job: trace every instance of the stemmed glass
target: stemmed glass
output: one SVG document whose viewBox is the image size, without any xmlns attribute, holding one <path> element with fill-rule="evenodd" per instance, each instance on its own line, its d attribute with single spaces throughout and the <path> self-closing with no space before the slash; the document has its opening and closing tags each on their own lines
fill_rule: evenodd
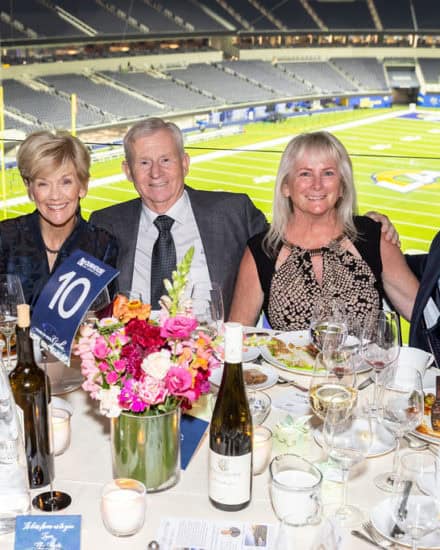
<svg viewBox="0 0 440 550">
<path fill-rule="evenodd" d="M 321 351 L 325 351 L 325 349 L 338 349 L 344 344 L 347 334 L 347 329 L 345 309 L 343 303 L 338 300 L 333 300 L 329 303 L 320 302 L 316 304 L 312 313 L 310 328 L 311 339 L 313 344 Z"/>
<path fill-rule="evenodd" d="M 224 320 L 224 310 L 222 292 L 220 287 L 216 282 L 210 283 L 194 283 L 191 293 L 191 306 L 192 312 L 199 324 L 198 330 L 203 330 L 213 338 L 222 333 L 222 328 Z"/>
<path fill-rule="evenodd" d="M 374 390 L 372 408 L 372 412 L 378 411 L 378 386 L 379 374 L 390 366 L 397 360 L 400 350 L 400 327 L 398 317 L 396 312 L 380 310 L 378 313 L 371 316 L 366 319 L 361 338 L 361 353 L 362 357 L 367 364 L 373 368 L 374 372 Z"/>
<path fill-rule="evenodd" d="M 94 325 L 97 321 L 99 317 L 99 313 L 109 306 L 111 303 L 109 292 L 107 287 L 104 288 L 91 304 L 88 310 L 84 319 L 84 323 L 91 325 Z"/>
<path fill-rule="evenodd" d="M 389 381 L 385 380 L 380 392 L 381 393 L 378 414 L 378 421 L 394 436 L 396 443 L 392 472 L 380 474 L 374 480 L 377 487 L 386 491 L 393 491 L 394 480 L 397 476 L 400 454 L 400 443 L 402 436 L 413 430 L 422 422 L 424 413 L 424 399 L 422 379 L 420 372 L 414 369 L 413 375 L 404 386 L 401 380 L 395 380 L 398 386 L 394 386 L 394 380 Z"/>
<path fill-rule="evenodd" d="M 341 418 L 345 418 L 350 412 L 357 400 L 356 375 L 351 353 L 340 350 L 332 350 L 334 351 L 321 352 L 317 355 L 309 386 L 309 395 L 311 407 L 314 413 L 323 420 L 325 419 L 329 406 L 332 405 L 334 410 L 338 409 Z"/>
<path fill-rule="evenodd" d="M 330 459 L 340 466 L 342 472 L 343 490 L 342 504 L 336 509 L 335 516 L 343 526 L 353 526 L 362 520 L 363 514 L 358 508 L 347 504 L 347 490 L 349 474 L 352 467 L 364 461 L 372 444 L 372 429 L 371 418 L 362 410 L 355 407 L 347 417 L 341 417 L 338 400 L 335 403 L 331 402 L 328 408 L 323 427 L 323 445 Z"/>
<path fill-rule="evenodd" d="M 400 475 L 395 480 L 391 502 L 391 516 L 397 526 L 397 532 L 401 534 L 397 540 L 407 542 L 403 537 L 410 540 L 413 550 L 417 550 L 418 542 L 424 537 L 440 527 L 440 505 L 438 489 L 438 482 L 434 483 L 433 490 L 426 494 L 421 494 L 418 485 L 421 479 L 435 471 L 436 481 L 438 476 L 434 456 L 413 452 L 402 457 L 400 468 Z M 423 547 L 429 546 L 428 542 Z"/>
<path fill-rule="evenodd" d="M 11 338 L 15 331 L 15 327 L 17 322 L 17 305 L 25 303 L 23 291 L 19 277 L 14 274 L 2 274 L 0 277 L 0 331 L 6 339 L 7 361 L 7 370 L 11 370 Z"/>
</svg>

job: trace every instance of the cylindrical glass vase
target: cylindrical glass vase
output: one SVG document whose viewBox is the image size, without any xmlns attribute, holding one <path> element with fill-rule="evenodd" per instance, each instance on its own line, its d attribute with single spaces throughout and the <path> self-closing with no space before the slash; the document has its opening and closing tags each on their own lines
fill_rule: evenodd
<svg viewBox="0 0 440 550">
<path fill-rule="evenodd" d="M 119 417 L 111 419 L 111 439 L 113 474 L 113 478 L 129 478 L 138 480 L 144 484 L 148 492 L 158 492 L 172 487 L 179 481 L 180 475 L 180 407 L 171 411 L 153 416 L 145 416 L 122 412 Z"/>
</svg>

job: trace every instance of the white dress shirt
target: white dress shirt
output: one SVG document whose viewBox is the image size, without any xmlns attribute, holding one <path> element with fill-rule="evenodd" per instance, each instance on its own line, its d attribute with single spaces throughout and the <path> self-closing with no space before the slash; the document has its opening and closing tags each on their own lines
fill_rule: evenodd
<svg viewBox="0 0 440 550">
<path fill-rule="evenodd" d="M 201 238 L 187 192 L 185 190 L 183 194 L 165 214 L 175 220 L 171 230 L 176 249 L 177 264 L 181 261 L 188 249 L 193 245 L 195 249 L 190 272 L 190 285 L 197 282 L 210 283 L 209 273 Z M 150 300 L 151 270 L 151 262 L 153 246 L 158 236 L 158 230 L 153 223 L 158 214 L 150 209 L 143 203 L 136 247 L 132 285 L 132 290 L 140 293 L 143 301 L 149 304 Z"/>
</svg>

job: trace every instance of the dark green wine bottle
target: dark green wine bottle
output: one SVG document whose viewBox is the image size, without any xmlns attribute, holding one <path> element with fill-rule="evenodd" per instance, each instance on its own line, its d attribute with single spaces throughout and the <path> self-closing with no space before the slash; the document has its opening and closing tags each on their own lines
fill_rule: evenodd
<svg viewBox="0 0 440 550">
<path fill-rule="evenodd" d="M 243 333 L 242 326 L 238 323 L 225 323 L 224 365 L 223 375 L 210 426 L 209 475 L 209 499 L 214 506 L 224 511 L 238 511 L 248 506 L 251 500 L 252 484 L 252 420 L 244 384 L 242 366 L 242 355 Z"/>
<path fill-rule="evenodd" d="M 50 426 L 51 419 L 50 406 L 51 397 L 49 381 L 43 370 L 39 368 L 34 359 L 33 342 L 30 336 L 30 320 L 29 307 L 26 303 L 17 307 L 18 317 L 16 332 L 17 364 L 9 376 L 12 391 L 23 426 L 25 447 L 30 488 L 36 488 L 48 485 L 53 478 L 54 470 L 53 455 L 51 447 Z"/>
</svg>

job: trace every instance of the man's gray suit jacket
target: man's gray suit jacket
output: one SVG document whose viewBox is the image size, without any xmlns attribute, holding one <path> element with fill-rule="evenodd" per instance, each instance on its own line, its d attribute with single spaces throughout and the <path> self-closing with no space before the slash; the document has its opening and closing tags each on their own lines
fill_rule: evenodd
<svg viewBox="0 0 440 550">
<path fill-rule="evenodd" d="M 186 187 L 203 245 L 211 280 L 219 283 L 222 286 L 226 319 L 228 317 L 238 270 L 248 239 L 267 228 L 267 222 L 262 212 L 255 207 L 247 195 L 234 193 L 202 191 Z M 119 246 L 117 267 L 120 271 L 118 285 L 120 289 L 131 290 L 137 240 L 142 206 L 141 198 L 132 200 L 91 213 L 90 222 L 99 227 L 103 227 L 117 238 Z"/>
</svg>

